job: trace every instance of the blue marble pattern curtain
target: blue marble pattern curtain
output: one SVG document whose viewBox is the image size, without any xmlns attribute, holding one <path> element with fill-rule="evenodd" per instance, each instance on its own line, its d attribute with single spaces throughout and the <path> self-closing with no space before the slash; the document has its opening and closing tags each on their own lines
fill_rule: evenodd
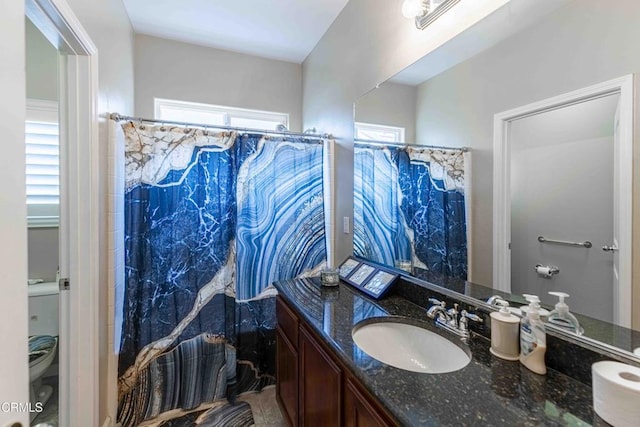
<svg viewBox="0 0 640 427">
<path fill-rule="evenodd" d="M 364 144 L 356 144 L 354 156 L 354 253 L 358 256 L 389 265 L 400 259 L 412 259 L 415 266 L 451 277 L 466 279 L 467 271 L 467 253 L 464 184 L 464 157 L 462 151 L 409 147 L 375 147 Z"/>
<path fill-rule="evenodd" d="M 123 296 L 122 328 L 119 359 L 119 421 L 126 426 L 135 425 L 158 414 L 158 401 L 162 410 L 191 408 L 213 397 L 220 398 L 220 390 L 223 384 L 229 394 L 255 389 L 274 382 L 275 364 L 275 310 L 273 281 L 290 278 L 325 263 L 326 257 L 323 196 L 323 145 L 223 132 L 213 133 L 198 129 L 146 125 L 129 122 L 122 125 L 125 137 L 125 286 Z M 194 366 L 213 366 L 212 356 L 225 367 L 224 383 L 218 378 L 213 395 L 206 375 L 198 376 Z M 170 358 L 171 370 L 148 370 L 185 342 L 193 342 L 186 358 Z M 209 349 L 211 340 L 224 343 L 225 351 Z M 157 384 L 150 391 L 147 384 Z"/>
</svg>

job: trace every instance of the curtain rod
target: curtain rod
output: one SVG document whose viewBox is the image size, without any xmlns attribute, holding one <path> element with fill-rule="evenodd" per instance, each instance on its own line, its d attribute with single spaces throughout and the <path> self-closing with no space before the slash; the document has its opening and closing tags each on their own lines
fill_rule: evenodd
<svg viewBox="0 0 640 427">
<path fill-rule="evenodd" d="M 153 123 L 175 125 L 179 126 L 196 127 L 208 129 L 214 129 L 234 131 L 246 133 L 252 133 L 282 136 L 282 137 L 289 136 L 311 139 L 315 139 L 319 140 L 326 139 L 333 139 L 332 134 L 308 134 L 299 132 L 285 131 L 280 131 L 260 129 L 245 128 L 229 126 L 214 125 L 193 123 L 159 119 L 150 119 L 131 116 L 120 115 L 119 113 L 111 113 L 109 117 L 112 120 L 117 121 L 129 121 Z"/>
<path fill-rule="evenodd" d="M 369 145 L 373 145 L 382 147 L 386 146 L 403 147 L 408 147 L 434 149 L 456 150 L 466 152 L 470 151 L 470 148 L 466 147 L 451 147 L 441 146 L 427 145 L 413 144 L 398 142 L 389 142 L 373 140 L 361 139 L 354 139 L 354 143 L 363 143 Z"/>
</svg>

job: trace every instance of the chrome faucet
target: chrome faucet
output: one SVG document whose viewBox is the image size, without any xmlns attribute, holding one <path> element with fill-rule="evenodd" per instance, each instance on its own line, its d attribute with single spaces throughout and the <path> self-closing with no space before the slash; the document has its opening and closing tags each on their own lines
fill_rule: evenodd
<svg viewBox="0 0 640 427">
<path fill-rule="evenodd" d="M 487 304 L 492 305 L 498 305 L 498 301 L 502 300 L 504 301 L 503 297 L 502 297 L 499 295 L 493 295 L 486 300 Z"/>
<path fill-rule="evenodd" d="M 454 304 L 453 308 L 446 309 L 446 303 L 433 298 L 429 298 L 429 302 L 433 304 L 427 311 L 427 316 L 432 319 L 435 319 L 436 325 L 444 328 L 455 334 L 464 338 L 468 338 L 469 336 L 468 321 L 470 320 L 481 324 L 484 320 L 479 316 L 473 313 L 470 313 L 465 310 L 459 311 L 458 308 L 458 304 Z"/>
<path fill-rule="evenodd" d="M 451 320 L 449 314 L 446 309 L 446 304 L 443 300 L 442 302 L 434 298 L 430 298 L 427 300 L 433 304 L 427 311 L 428 318 L 435 319 L 437 314 L 438 318 L 443 317 L 447 321 Z"/>
</svg>

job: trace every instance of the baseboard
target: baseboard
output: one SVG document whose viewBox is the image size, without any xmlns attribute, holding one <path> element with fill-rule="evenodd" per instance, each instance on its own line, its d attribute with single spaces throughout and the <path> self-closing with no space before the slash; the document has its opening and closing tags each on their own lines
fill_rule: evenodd
<svg viewBox="0 0 640 427">
<path fill-rule="evenodd" d="M 109 416 L 108 415 L 102 425 L 102 427 L 121 427 L 121 424 L 117 423 L 114 423 L 111 417 Z"/>
</svg>

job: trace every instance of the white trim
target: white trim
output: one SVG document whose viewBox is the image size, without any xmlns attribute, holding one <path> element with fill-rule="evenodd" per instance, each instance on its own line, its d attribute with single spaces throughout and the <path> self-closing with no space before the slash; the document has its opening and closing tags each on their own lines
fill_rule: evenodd
<svg viewBox="0 0 640 427">
<path fill-rule="evenodd" d="M 474 275 L 473 250 L 473 224 L 474 212 L 472 208 L 473 200 L 473 187 L 471 182 L 472 170 L 472 155 L 470 150 L 463 153 L 464 163 L 464 180 L 465 215 L 467 248 L 467 282 L 473 282 Z"/>
<path fill-rule="evenodd" d="M 361 139 L 381 141 L 384 139 L 376 138 L 363 138 L 360 136 L 360 132 L 391 132 L 394 136 L 394 140 L 384 140 L 384 142 L 405 142 L 405 128 L 403 127 L 384 125 L 372 123 L 358 122 L 354 122 L 354 131 L 355 139 Z"/>
<path fill-rule="evenodd" d="M 336 165 L 336 158 L 335 154 L 336 148 L 336 142 L 332 138 L 324 142 L 323 176 L 325 221 L 325 232 L 327 264 L 330 267 L 336 267 L 338 262 L 334 251 L 335 246 L 337 229 L 336 224 L 336 211 L 335 207 L 336 181 L 335 177 Z"/>
<path fill-rule="evenodd" d="M 54 123 L 58 124 L 59 120 L 58 113 L 58 101 L 44 100 L 42 99 L 26 98 L 26 106 L 27 112 L 26 121 L 42 122 L 47 123 Z"/>
<path fill-rule="evenodd" d="M 154 119 L 177 120 L 175 117 L 163 117 L 162 111 L 164 107 L 175 109 L 189 111 L 196 111 L 219 114 L 224 116 L 223 123 L 212 123 L 212 125 L 220 125 L 229 126 L 234 125 L 230 122 L 232 118 L 240 118 L 269 121 L 281 124 L 288 128 L 289 124 L 289 114 L 285 113 L 261 110 L 249 109 L 201 103 L 160 98 L 154 98 Z M 183 122 L 188 120 L 178 120 Z"/>
<path fill-rule="evenodd" d="M 62 277 L 70 277 L 71 291 L 61 292 L 60 399 L 59 425 L 82 426 L 98 425 L 98 388 L 99 352 L 98 341 L 99 237 L 98 132 L 97 101 L 98 97 L 98 57 L 96 47 L 65 0 L 26 0 L 26 14 L 58 49 L 66 54 L 61 62 L 60 115 L 62 149 L 61 162 L 61 185 L 66 189 L 61 192 L 60 233 L 61 238 L 60 257 L 60 273 Z"/>
<path fill-rule="evenodd" d="M 511 257 L 508 247 L 511 233 L 510 178 L 510 163 L 509 126 L 511 121 L 574 104 L 593 98 L 613 93 L 620 93 L 620 147 L 621 153 L 620 176 L 619 221 L 620 225 L 619 258 L 619 275 L 620 291 L 619 306 L 614 308 L 614 313 L 619 313 L 617 318 L 620 326 L 631 327 L 632 235 L 633 142 L 633 74 L 621 77 L 500 113 L 494 116 L 493 235 L 493 273 L 494 288 L 510 293 Z"/>
</svg>

